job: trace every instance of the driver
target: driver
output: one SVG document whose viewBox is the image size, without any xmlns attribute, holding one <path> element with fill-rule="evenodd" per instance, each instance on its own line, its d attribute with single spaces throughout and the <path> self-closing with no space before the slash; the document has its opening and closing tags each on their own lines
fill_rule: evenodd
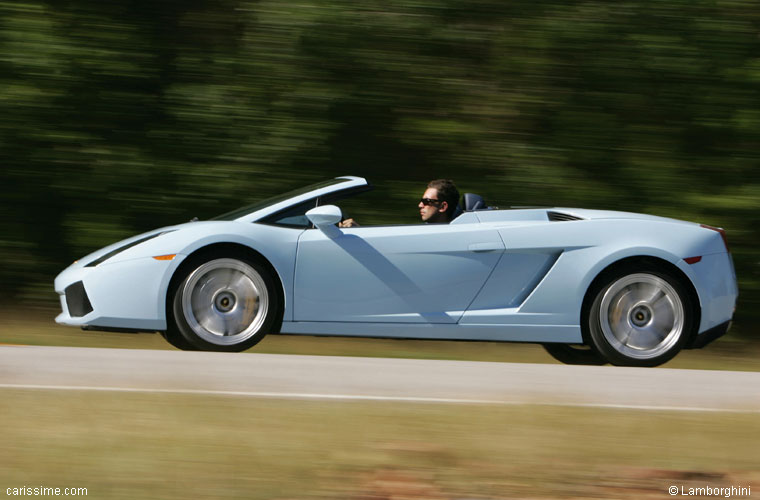
<svg viewBox="0 0 760 500">
<path fill-rule="evenodd" d="M 429 182 L 425 191 L 418 205 L 422 222 L 427 223 L 448 223 L 452 220 L 457 207 L 460 194 L 453 181 L 446 179 L 437 179 Z M 353 218 L 349 218 L 339 223 L 339 227 L 343 228 L 356 227 L 360 226 Z"/>
</svg>

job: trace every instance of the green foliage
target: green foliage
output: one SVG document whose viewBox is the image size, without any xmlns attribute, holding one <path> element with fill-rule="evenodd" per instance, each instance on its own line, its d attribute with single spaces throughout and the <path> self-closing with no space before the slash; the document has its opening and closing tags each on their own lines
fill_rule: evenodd
<svg viewBox="0 0 760 500">
<path fill-rule="evenodd" d="M 760 316 L 760 268 L 758 263 L 760 124 L 760 12 L 753 2 L 739 0 L 514 2 L 444 0 L 340 1 L 308 0 L 294 4 L 264 0 L 130 2 L 17 0 L 0 3 L 0 147 L 3 151 L 0 244 L 2 295 L 7 301 L 41 288 L 66 264 L 95 248 L 130 234 L 195 217 L 207 217 L 305 183 L 336 175 L 355 174 L 394 188 L 385 209 L 391 218 L 415 217 L 414 199 L 432 177 L 454 177 L 462 190 L 479 192 L 496 205 L 557 205 L 641 211 L 724 226 L 728 231 L 742 291 L 738 313 L 746 331 Z"/>
</svg>

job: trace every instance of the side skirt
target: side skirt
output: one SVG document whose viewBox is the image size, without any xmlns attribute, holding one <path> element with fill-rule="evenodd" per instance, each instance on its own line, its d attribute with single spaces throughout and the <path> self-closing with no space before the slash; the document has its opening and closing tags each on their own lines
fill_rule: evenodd
<svg viewBox="0 0 760 500">
<path fill-rule="evenodd" d="M 542 342 L 583 343 L 580 327 L 576 325 L 471 325 L 412 323 L 350 323 L 328 322 L 283 322 L 279 333 L 312 335 L 388 338 L 487 341 L 518 342 Z"/>
</svg>

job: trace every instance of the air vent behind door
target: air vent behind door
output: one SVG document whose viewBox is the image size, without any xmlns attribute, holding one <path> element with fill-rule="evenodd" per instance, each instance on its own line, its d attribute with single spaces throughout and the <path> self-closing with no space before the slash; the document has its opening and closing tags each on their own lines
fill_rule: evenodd
<svg viewBox="0 0 760 500">
<path fill-rule="evenodd" d="M 573 215 L 565 213 L 553 211 L 548 211 L 547 214 L 549 221 L 569 221 L 584 220 L 584 218 Z"/>
</svg>

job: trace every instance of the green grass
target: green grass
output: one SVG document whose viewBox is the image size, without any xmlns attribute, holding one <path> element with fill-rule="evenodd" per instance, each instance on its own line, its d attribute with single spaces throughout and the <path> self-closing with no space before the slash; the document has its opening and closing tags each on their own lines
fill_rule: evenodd
<svg viewBox="0 0 760 500">
<path fill-rule="evenodd" d="M 333 403 L 229 397 L 0 389 L 4 409 L 0 417 L 0 487 L 34 486 L 87 487 L 89 498 L 110 499 L 161 498 L 333 499 L 598 498 L 666 498 L 669 485 L 760 485 L 757 454 L 760 419 L 754 414 L 631 411 L 535 406 L 481 406 L 347 402 Z"/>
<path fill-rule="evenodd" d="M 264 353 L 323 355 L 491 361 L 503 362 L 556 363 L 539 345 L 514 343 L 435 341 L 426 341 L 273 335 L 269 335 L 248 352 Z M 174 349 L 158 334 L 129 334 L 85 331 L 75 328 L 57 325 L 54 321 L 55 312 L 37 311 L 24 314 L 0 312 L 0 343 L 30 345 L 93 347 L 143 349 Z M 733 340 L 730 335 L 701 350 L 682 351 L 674 360 L 663 366 L 671 368 L 760 371 L 760 347 L 755 343 Z"/>
</svg>

